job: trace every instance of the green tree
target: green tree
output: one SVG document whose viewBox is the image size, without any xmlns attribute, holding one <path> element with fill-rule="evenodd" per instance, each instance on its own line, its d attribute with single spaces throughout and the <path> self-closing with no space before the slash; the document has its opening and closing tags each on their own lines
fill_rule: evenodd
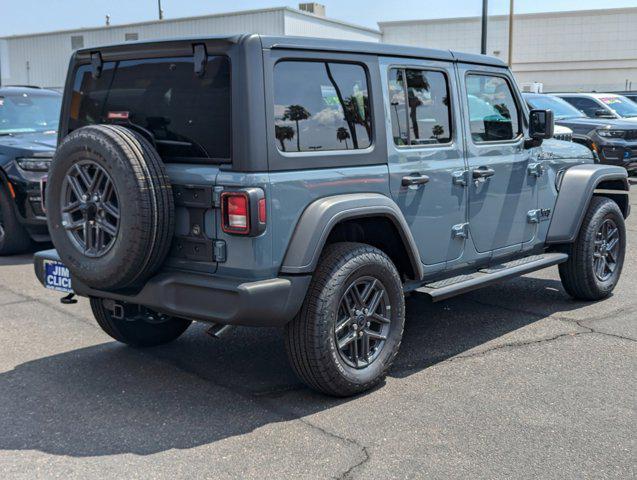
<svg viewBox="0 0 637 480">
<path fill-rule="evenodd" d="M 284 142 L 287 140 L 292 140 L 295 135 L 294 129 L 290 126 L 283 126 L 275 125 L 275 137 L 279 140 L 281 147 L 282 151 L 286 151 Z"/>
<path fill-rule="evenodd" d="M 307 119 L 311 117 L 310 113 L 306 108 L 301 105 L 290 105 L 286 109 L 282 118 L 285 121 L 295 121 L 296 127 L 297 151 L 301 152 L 300 145 L 300 138 L 299 121 Z"/>
<path fill-rule="evenodd" d="M 350 134 L 348 130 L 344 127 L 339 127 L 336 134 L 338 139 L 341 144 L 344 140 L 345 142 L 346 149 L 349 149 L 347 140 L 350 138 Z"/>
</svg>

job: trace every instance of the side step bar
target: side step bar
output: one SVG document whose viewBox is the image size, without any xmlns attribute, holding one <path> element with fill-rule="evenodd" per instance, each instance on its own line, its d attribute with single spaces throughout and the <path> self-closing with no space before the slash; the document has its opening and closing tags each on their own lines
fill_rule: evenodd
<svg viewBox="0 0 637 480">
<path fill-rule="evenodd" d="M 564 262 L 568 259 L 568 255 L 564 253 L 545 253 L 526 257 L 479 270 L 474 273 L 462 275 L 427 284 L 415 290 L 429 295 L 434 302 L 439 301 L 511 278 L 525 274 Z"/>
</svg>

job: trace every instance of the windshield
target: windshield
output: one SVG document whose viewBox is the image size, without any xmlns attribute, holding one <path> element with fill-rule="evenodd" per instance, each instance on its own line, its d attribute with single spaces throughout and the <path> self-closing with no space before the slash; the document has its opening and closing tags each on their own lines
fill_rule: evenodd
<svg viewBox="0 0 637 480">
<path fill-rule="evenodd" d="M 555 119 L 581 118 L 585 116 L 574 107 L 562 99 L 548 95 L 541 96 L 525 96 L 525 98 L 530 107 L 534 109 L 548 110 L 549 109 L 553 111 Z"/>
<path fill-rule="evenodd" d="M 27 133 L 51 131 L 57 131 L 59 121 L 62 95 L 43 95 L 39 92 L 34 94 L 28 93 L 6 94 L 0 94 L 0 135 L 7 135 L 21 133 Z"/>
<path fill-rule="evenodd" d="M 600 97 L 599 100 L 603 103 L 608 106 L 616 112 L 619 116 L 624 117 L 637 117 L 637 104 L 631 101 L 624 97 L 620 96 L 610 96 L 608 97 Z"/>
</svg>

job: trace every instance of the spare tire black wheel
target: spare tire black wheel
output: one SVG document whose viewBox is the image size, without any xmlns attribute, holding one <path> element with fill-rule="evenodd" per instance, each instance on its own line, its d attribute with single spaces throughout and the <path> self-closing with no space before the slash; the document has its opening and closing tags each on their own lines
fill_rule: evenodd
<svg viewBox="0 0 637 480">
<path fill-rule="evenodd" d="M 103 290 L 116 290 L 140 285 L 159 268 L 168 252 L 174 231 L 174 206 L 171 186 L 161 159 L 151 143 L 138 133 L 125 127 L 113 125 L 92 125 L 73 131 L 59 145 L 50 167 L 47 186 L 48 225 L 53 242 L 63 263 L 68 267 L 73 277 L 90 287 Z"/>
</svg>

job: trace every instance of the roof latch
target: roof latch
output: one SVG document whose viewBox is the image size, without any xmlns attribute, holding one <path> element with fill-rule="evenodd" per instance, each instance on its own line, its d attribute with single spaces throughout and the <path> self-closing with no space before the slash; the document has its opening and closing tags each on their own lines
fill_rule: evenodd
<svg viewBox="0 0 637 480">
<path fill-rule="evenodd" d="M 204 44 L 193 44 L 193 50 L 194 72 L 197 76 L 202 77 L 205 73 L 205 69 L 207 61 L 207 55 L 206 48 Z"/>
<path fill-rule="evenodd" d="M 101 75 L 103 67 L 103 63 L 102 58 L 100 52 L 92 52 L 91 57 L 92 77 L 95 79 L 99 78 Z"/>
</svg>

